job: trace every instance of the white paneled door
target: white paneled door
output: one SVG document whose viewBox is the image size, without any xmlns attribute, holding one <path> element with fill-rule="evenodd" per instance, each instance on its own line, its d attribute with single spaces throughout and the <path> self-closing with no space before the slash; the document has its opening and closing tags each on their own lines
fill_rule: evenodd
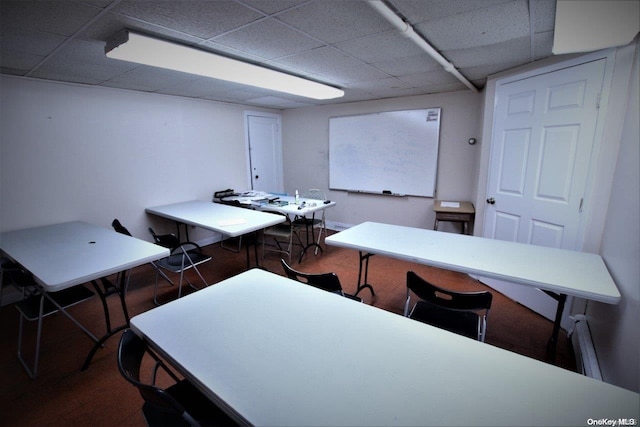
<svg viewBox="0 0 640 427">
<path fill-rule="evenodd" d="M 573 250 L 580 250 L 584 223 L 583 206 L 590 201 L 585 200 L 598 118 L 599 99 L 603 84 L 605 59 L 595 61 L 503 84 L 497 87 L 485 214 L 484 237 Z M 488 283 L 494 287 L 551 319 L 555 316 L 556 302 L 540 292 L 498 283 Z"/>
<path fill-rule="evenodd" d="M 258 191 L 277 192 L 283 192 L 282 140 L 281 135 L 281 117 L 276 114 L 253 112 L 245 112 L 246 139 L 247 143 L 251 189 Z"/>
</svg>

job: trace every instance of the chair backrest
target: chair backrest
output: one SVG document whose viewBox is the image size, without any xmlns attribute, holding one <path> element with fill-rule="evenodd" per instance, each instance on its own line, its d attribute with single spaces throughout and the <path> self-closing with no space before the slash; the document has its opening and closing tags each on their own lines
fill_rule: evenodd
<svg viewBox="0 0 640 427">
<path fill-rule="evenodd" d="M 172 249 L 176 248 L 180 246 L 180 242 L 177 237 L 173 234 L 157 235 L 150 226 L 148 229 L 154 240 L 156 244 L 167 248 Z"/>
<path fill-rule="evenodd" d="M 299 196 L 306 199 L 321 200 L 323 201 L 326 200 L 326 196 L 324 192 L 318 189 L 307 189 L 309 190 L 304 190 Z"/>
<path fill-rule="evenodd" d="M 444 289 L 434 285 L 419 276 L 412 270 L 407 273 L 407 302 L 409 299 L 409 289 L 421 299 L 435 305 L 452 310 L 465 311 L 489 310 L 492 302 L 492 295 L 489 291 L 466 292 L 458 292 Z"/>
<path fill-rule="evenodd" d="M 404 315 L 423 322 L 484 342 L 486 337 L 487 321 L 492 301 L 492 295 L 489 291 L 469 292 L 458 292 L 444 289 L 436 286 L 423 279 L 410 270 L 407 274 L 407 297 L 404 309 Z M 417 302 L 413 309 L 409 309 L 411 291 L 423 301 Z M 418 314 L 413 313 L 418 308 Z"/>
<path fill-rule="evenodd" d="M 165 414 L 165 421 L 169 422 L 172 417 L 181 422 L 196 425 L 192 418 L 185 410 L 183 406 L 168 393 L 164 390 L 152 384 L 143 383 L 140 378 L 140 370 L 144 356 L 149 353 L 146 345 L 143 340 L 130 330 L 126 330 L 122 335 L 119 345 L 117 357 L 118 367 L 121 374 L 126 380 L 137 388 L 145 402 L 146 408 L 145 414 L 150 410 L 157 414 Z"/>
<path fill-rule="evenodd" d="M 118 219 L 114 219 L 111 225 L 114 229 L 117 232 L 125 235 L 132 236 L 132 235 L 128 230 L 128 229 L 123 226 Z"/>
<path fill-rule="evenodd" d="M 0 287 L 7 285 L 11 285 L 17 288 L 32 287 L 36 286 L 35 280 L 30 272 L 26 270 L 19 264 L 7 258 L 3 257 L 0 260 Z"/>
<path fill-rule="evenodd" d="M 304 273 L 296 270 L 291 267 L 281 258 L 281 263 L 287 276 L 291 279 L 307 284 L 326 291 L 339 293 L 344 295 L 341 284 L 337 275 L 333 272 L 325 273 Z"/>
</svg>

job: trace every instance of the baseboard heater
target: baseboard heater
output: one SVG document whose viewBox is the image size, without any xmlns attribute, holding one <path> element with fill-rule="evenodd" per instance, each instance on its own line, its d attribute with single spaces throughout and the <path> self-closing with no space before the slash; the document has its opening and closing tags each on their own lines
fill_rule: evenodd
<svg viewBox="0 0 640 427">
<path fill-rule="evenodd" d="M 577 370 L 584 375 L 595 379 L 602 380 L 601 372 L 599 366 L 589 327 L 586 316 L 579 314 L 574 316 L 574 325 L 571 334 L 572 345 L 575 354 Z"/>
</svg>

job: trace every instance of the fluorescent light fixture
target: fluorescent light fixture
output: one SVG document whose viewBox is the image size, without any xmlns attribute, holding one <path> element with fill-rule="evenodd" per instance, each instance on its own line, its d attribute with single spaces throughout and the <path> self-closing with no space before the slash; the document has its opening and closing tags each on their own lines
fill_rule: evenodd
<svg viewBox="0 0 640 427">
<path fill-rule="evenodd" d="M 106 57 L 122 60 L 218 79 L 320 100 L 327 99 L 332 99 L 344 96 L 344 91 L 337 88 L 284 73 L 222 56 L 209 52 L 125 30 L 112 40 L 108 42 L 105 48 Z"/>
</svg>

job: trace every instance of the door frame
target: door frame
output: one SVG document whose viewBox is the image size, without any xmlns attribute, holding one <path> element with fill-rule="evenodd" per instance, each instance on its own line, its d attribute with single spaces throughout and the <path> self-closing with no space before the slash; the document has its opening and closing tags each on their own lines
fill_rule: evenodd
<svg viewBox="0 0 640 427">
<path fill-rule="evenodd" d="M 485 208 L 488 188 L 489 171 L 494 124 L 494 112 L 497 100 L 497 89 L 501 85 L 602 59 L 606 60 L 602 89 L 600 97 L 598 119 L 594 135 L 594 145 L 591 157 L 590 168 L 585 191 L 584 218 L 580 227 L 580 234 L 576 250 L 598 253 L 602 236 L 615 165 L 619 146 L 619 139 L 614 136 L 619 133 L 615 128 L 617 121 L 611 117 L 623 111 L 610 106 L 609 101 L 613 89 L 612 84 L 615 69 L 616 49 L 607 49 L 602 51 L 561 60 L 556 58 L 525 66 L 509 72 L 501 73 L 488 80 L 485 90 L 485 96 L 480 161 L 478 171 L 478 184 L 476 198 L 476 225 L 473 232 L 477 236 L 483 236 L 485 224 Z M 564 313 L 575 313 L 584 310 L 584 301 L 575 298 L 567 303 Z M 566 328 L 569 324 L 569 319 L 565 316 L 562 326 Z"/>
<path fill-rule="evenodd" d="M 245 142 L 245 153 L 247 177 L 247 182 L 246 189 L 253 189 L 252 180 L 251 158 L 249 125 L 249 116 L 255 116 L 268 117 L 276 120 L 278 129 L 277 134 L 278 141 L 276 142 L 278 153 L 276 153 L 276 159 L 278 163 L 279 171 L 277 171 L 277 184 L 278 188 L 273 191 L 284 192 L 284 181 L 283 174 L 284 170 L 283 165 L 283 153 L 282 122 L 282 118 L 281 114 L 265 112 L 261 111 L 245 110 L 243 114 Z"/>
</svg>

